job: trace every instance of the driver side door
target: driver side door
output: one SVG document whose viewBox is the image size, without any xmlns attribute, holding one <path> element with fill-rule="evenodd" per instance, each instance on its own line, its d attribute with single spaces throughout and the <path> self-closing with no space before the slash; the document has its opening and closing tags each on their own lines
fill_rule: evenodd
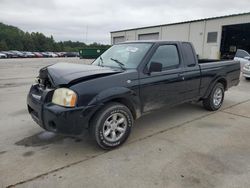
<svg viewBox="0 0 250 188">
<path fill-rule="evenodd" d="M 171 106 L 180 103 L 184 100 L 183 94 L 184 88 L 184 81 L 182 75 L 183 69 L 181 61 L 180 54 L 178 50 L 177 45 L 173 44 L 161 44 L 156 48 L 154 53 L 148 63 L 146 69 L 149 69 L 151 63 L 162 63 L 162 71 L 160 72 L 140 73 L 140 94 L 143 105 L 143 112 L 146 112 L 160 108 L 164 106 Z"/>
</svg>

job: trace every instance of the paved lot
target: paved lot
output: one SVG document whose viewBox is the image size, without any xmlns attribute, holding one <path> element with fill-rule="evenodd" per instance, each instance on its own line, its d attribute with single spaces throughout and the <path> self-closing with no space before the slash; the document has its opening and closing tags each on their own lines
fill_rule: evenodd
<svg viewBox="0 0 250 188">
<path fill-rule="evenodd" d="M 64 59 L 40 59 L 0 60 L 0 106 L 0 186 L 33 187 L 169 187 L 173 188 L 182 187 L 220 187 L 250 187 L 250 83 L 242 78 L 239 86 L 235 87 L 226 93 L 224 105 L 220 111 L 213 113 L 204 110 L 200 104 L 186 104 L 170 109 L 163 109 L 145 116 L 138 120 L 128 141 L 121 147 L 115 150 L 107 152 L 100 149 L 91 141 L 87 134 L 83 137 L 75 138 L 55 135 L 44 131 L 32 121 L 26 110 L 26 95 L 40 67 L 60 61 L 78 63 L 84 63 L 76 57 Z"/>
</svg>

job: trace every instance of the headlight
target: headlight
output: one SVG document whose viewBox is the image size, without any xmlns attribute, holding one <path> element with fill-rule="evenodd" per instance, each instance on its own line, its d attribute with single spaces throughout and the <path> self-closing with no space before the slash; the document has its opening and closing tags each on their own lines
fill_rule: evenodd
<svg viewBox="0 0 250 188">
<path fill-rule="evenodd" d="M 62 106 L 69 107 L 75 107 L 77 98 L 77 96 L 75 92 L 69 89 L 65 88 L 60 88 L 55 90 L 52 98 L 52 103 Z"/>
</svg>

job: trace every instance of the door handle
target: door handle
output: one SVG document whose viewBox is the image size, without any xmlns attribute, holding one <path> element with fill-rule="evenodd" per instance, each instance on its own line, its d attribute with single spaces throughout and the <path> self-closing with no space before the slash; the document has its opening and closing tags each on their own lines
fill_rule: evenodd
<svg viewBox="0 0 250 188">
<path fill-rule="evenodd" d="M 180 73 L 179 75 L 178 73 L 179 78 L 180 76 L 183 81 L 185 80 L 185 76 L 184 75 Z"/>
</svg>

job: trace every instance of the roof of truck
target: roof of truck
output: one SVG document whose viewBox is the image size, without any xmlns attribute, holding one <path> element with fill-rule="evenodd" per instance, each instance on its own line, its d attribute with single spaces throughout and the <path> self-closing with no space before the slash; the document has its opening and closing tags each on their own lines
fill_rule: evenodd
<svg viewBox="0 0 250 188">
<path fill-rule="evenodd" d="M 191 43 L 187 41 L 174 41 L 160 40 L 134 40 L 132 41 L 125 41 L 120 43 L 116 43 L 119 44 L 134 43 L 179 43 L 186 42 Z"/>
</svg>

